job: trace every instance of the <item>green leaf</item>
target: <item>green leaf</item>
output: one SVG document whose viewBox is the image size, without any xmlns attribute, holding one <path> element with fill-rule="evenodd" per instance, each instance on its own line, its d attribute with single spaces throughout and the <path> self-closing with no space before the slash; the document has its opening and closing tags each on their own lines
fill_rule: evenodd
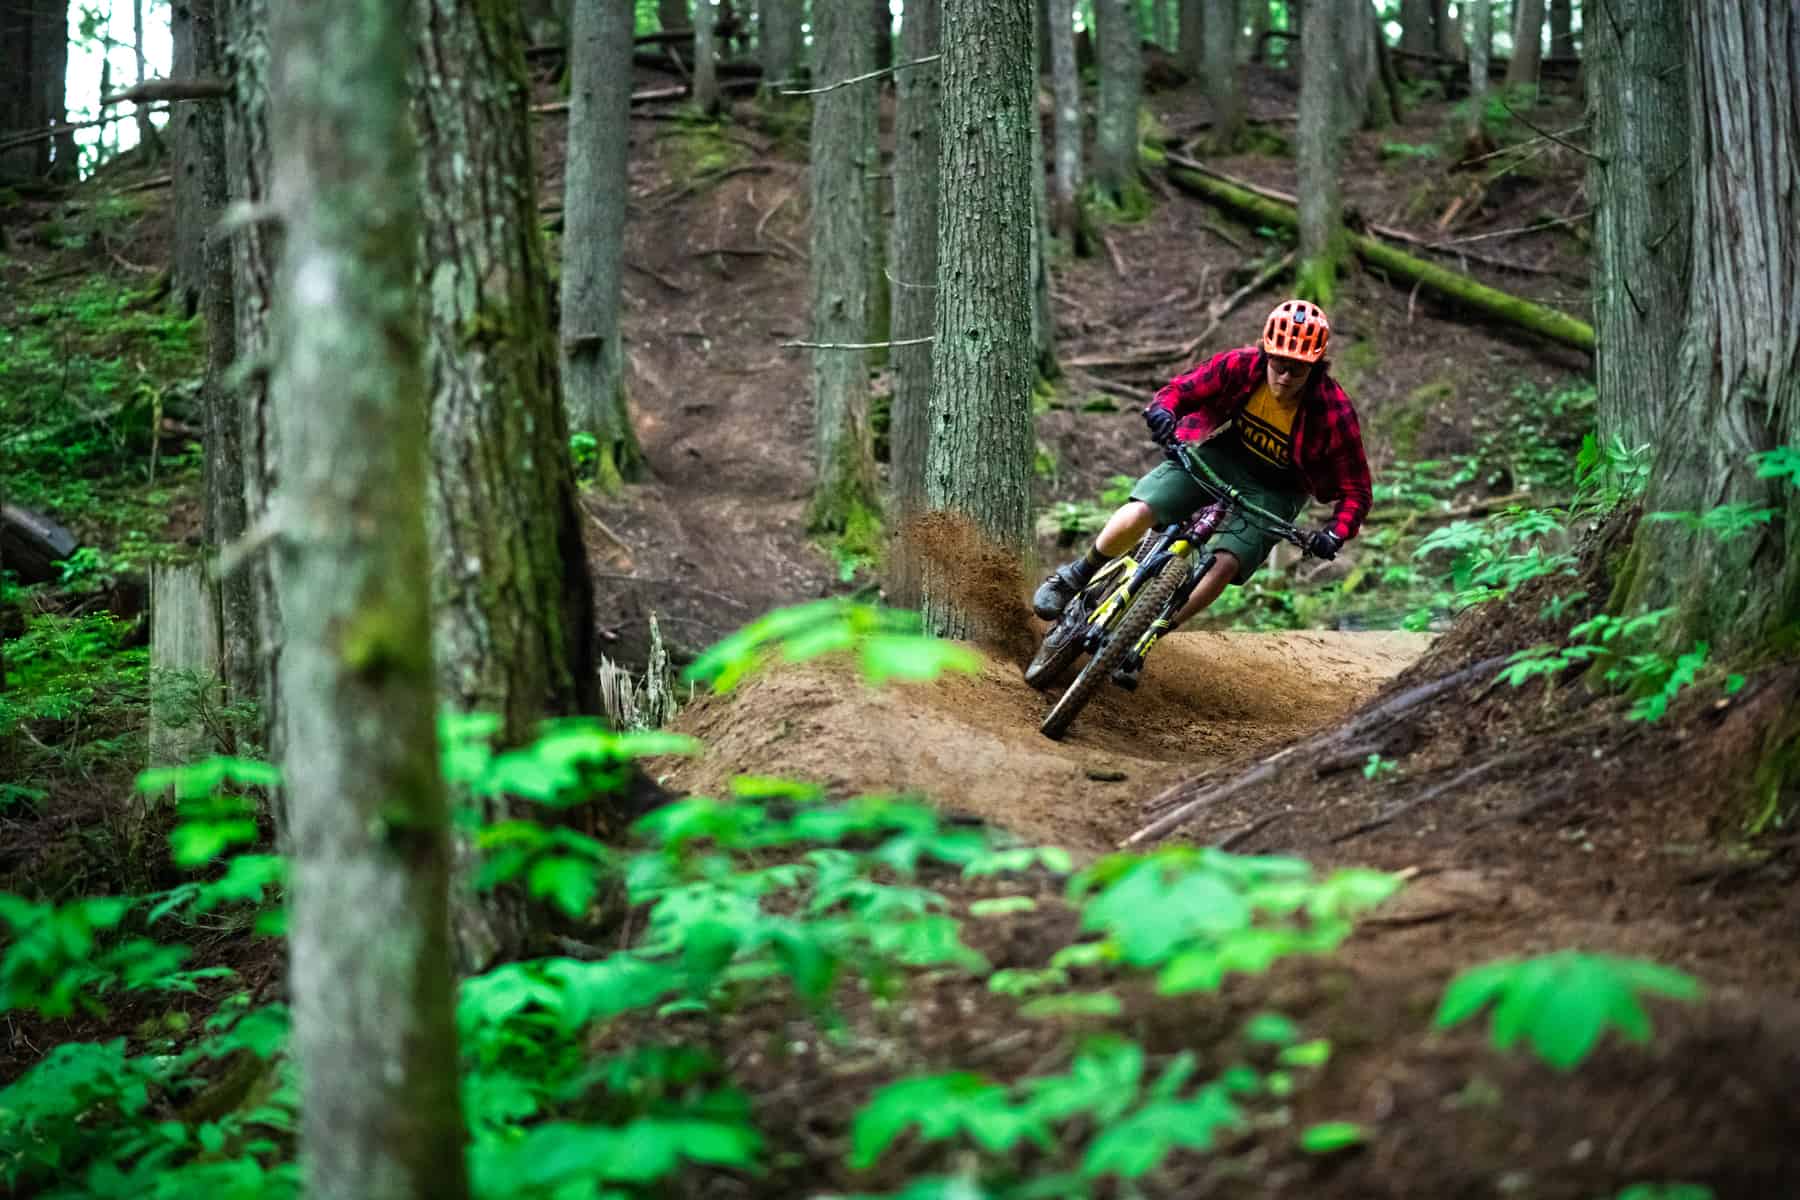
<svg viewBox="0 0 1800 1200">
<path fill-rule="evenodd" d="M 943 1140 L 966 1131 L 988 1150 L 1007 1150 L 1024 1138 L 1049 1146 L 1048 1134 L 1029 1113 L 1012 1107 L 1004 1088 L 972 1073 L 959 1072 L 902 1079 L 879 1089 L 852 1123 L 850 1165 L 858 1171 L 870 1167 L 901 1132 L 916 1124 L 922 1140 Z"/>
<path fill-rule="evenodd" d="M 981 666 L 980 655 L 956 643 L 932 638 L 903 635 L 878 635 L 866 638 L 860 646 L 860 661 L 864 677 L 871 683 L 879 684 L 890 679 L 931 680 L 947 670 L 978 674 Z"/>
<path fill-rule="evenodd" d="M 971 915 L 980 918 L 1000 917 L 1018 913 L 1035 911 L 1037 907 L 1036 901 L 1026 896 L 1008 896 L 980 900 L 970 903 L 969 910 Z"/>
<path fill-rule="evenodd" d="M 1449 1028 L 1476 1014 L 1508 985 L 1519 965 L 1516 959 L 1504 959 L 1463 970 L 1446 989 L 1433 1021 L 1436 1028 Z"/>
<path fill-rule="evenodd" d="M 1316 1124 L 1303 1131 L 1300 1137 L 1300 1148 L 1310 1154 L 1329 1154 L 1360 1145 L 1368 1139 L 1368 1132 L 1361 1126 L 1352 1122 L 1335 1121 Z"/>
<path fill-rule="evenodd" d="M 1285 1066 L 1321 1067 L 1329 1061 L 1332 1051 L 1332 1043 L 1327 1039 L 1315 1039 L 1285 1047 L 1279 1052 L 1278 1061 Z"/>
<path fill-rule="evenodd" d="M 578 919 L 586 914 L 598 890 L 598 879 L 594 866 L 588 862 L 568 856 L 546 856 L 538 859 L 533 863 L 527 876 L 527 889 L 532 898 L 548 898 L 569 918 Z"/>
<path fill-rule="evenodd" d="M 1093 992 L 1040 997 L 1025 1004 L 1020 1010 L 1020 1015 L 1028 1019 L 1051 1019 L 1068 1017 L 1117 1016 L 1123 1012 L 1123 1006 L 1117 996 L 1109 992 Z"/>
<path fill-rule="evenodd" d="M 1208 1085 L 1189 1101 L 1158 1101 L 1146 1105 L 1100 1132 L 1090 1145 L 1082 1163 L 1082 1173 L 1091 1177 L 1110 1174 L 1137 1179 L 1156 1167 L 1174 1149 L 1185 1148 L 1203 1151 L 1211 1148 L 1219 1132 L 1237 1126 L 1242 1119 L 1239 1110 L 1220 1086 Z"/>
<path fill-rule="evenodd" d="M 1245 1025 L 1244 1034 L 1250 1042 L 1283 1046 L 1295 1042 L 1300 1035 L 1300 1029 L 1291 1019 L 1279 1013 L 1265 1012 L 1254 1015 Z"/>
</svg>

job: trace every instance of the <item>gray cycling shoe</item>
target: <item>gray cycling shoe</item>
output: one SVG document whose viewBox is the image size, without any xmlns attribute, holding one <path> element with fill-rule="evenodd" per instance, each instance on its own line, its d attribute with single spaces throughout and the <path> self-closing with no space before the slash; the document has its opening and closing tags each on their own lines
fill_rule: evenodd
<svg viewBox="0 0 1800 1200">
<path fill-rule="evenodd" d="M 1047 621 L 1057 620 L 1070 602 L 1082 591 L 1091 578 L 1091 573 L 1082 571 L 1083 560 L 1075 560 L 1058 568 L 1041 584 L 1032 597 L 1032 607 L 1038 617 Z"/>
</svg>

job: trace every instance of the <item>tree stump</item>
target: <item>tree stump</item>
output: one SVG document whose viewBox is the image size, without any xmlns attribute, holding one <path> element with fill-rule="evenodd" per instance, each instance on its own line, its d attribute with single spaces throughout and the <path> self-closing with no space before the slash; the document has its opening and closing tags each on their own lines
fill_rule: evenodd
<svg viewBox="0 0 1800 1200">
<path fill-rule="evenodd" d="M 216 715 L 220 706 L 221 634 L 215 594 L 202 565 L 153 565 L 150 575 L 150 710 L 147 757 L 151 766 L 184 765 L 218 752 L 209 714 Z"/>
</svg>

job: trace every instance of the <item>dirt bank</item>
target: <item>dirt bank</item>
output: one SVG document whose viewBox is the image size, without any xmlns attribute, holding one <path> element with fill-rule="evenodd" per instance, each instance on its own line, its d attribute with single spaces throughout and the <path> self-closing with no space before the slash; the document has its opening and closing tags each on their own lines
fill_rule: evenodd
<svg viewBox="0 0 1800 1200">
<path fill-rule="evenodd" d="M 1029 838 L 1090 852 L 1109 848 L 1140 822 L 1142 799 L 1165 783 L 1210 764 L 1274 745 L 1343 715 L 1426 650 L 1430 639 L 1419 634 L 1310 632 L 1270 634 L 1182 633 L 1158 646 L 1136 695 L 1108 688 L 1089 706 L 1063 742 L 1051 742 L 1037 732 L 1048 701 L 1023 683 L 1017 665 L 1004 657 L 986 655 L 979 675 L 949 675 L 934 682 L 870 690 L 841 662 L 812 663 L 771 671 L 729 697 L 703 699 L 682 713 L 677 727 L 704 740 L 704 754 L 673 769 L 666 783 L 679 790 L 718 793 L 736 773 L 778 774 L 819 782 L 835 793 L 917 789 L 951 810 L 970 813 Z"/>
</svg>

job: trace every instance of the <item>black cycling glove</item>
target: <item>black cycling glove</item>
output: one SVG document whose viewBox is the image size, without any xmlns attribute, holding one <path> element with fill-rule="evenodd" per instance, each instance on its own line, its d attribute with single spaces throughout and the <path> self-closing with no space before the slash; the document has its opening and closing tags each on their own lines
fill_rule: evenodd
<svg viewBox="0 0 1800 1200">
<path fill-rule="evenodd" d="M 1319 529 L 1306 535 L 1306 551 L 1314 557 L 1326 561 L 1333 560 L 1343 544 L 1343 539 L 1331 530 Z"/>
<path fill-rule="evenodd" d="M 1175 442 L 1176 419 L 1173 413 L 1159 405 L 1152 405 L 1144 410 L 1144 418 L 1153 442 L 1166 448 L 1172 446 Z"/>
</svg>

